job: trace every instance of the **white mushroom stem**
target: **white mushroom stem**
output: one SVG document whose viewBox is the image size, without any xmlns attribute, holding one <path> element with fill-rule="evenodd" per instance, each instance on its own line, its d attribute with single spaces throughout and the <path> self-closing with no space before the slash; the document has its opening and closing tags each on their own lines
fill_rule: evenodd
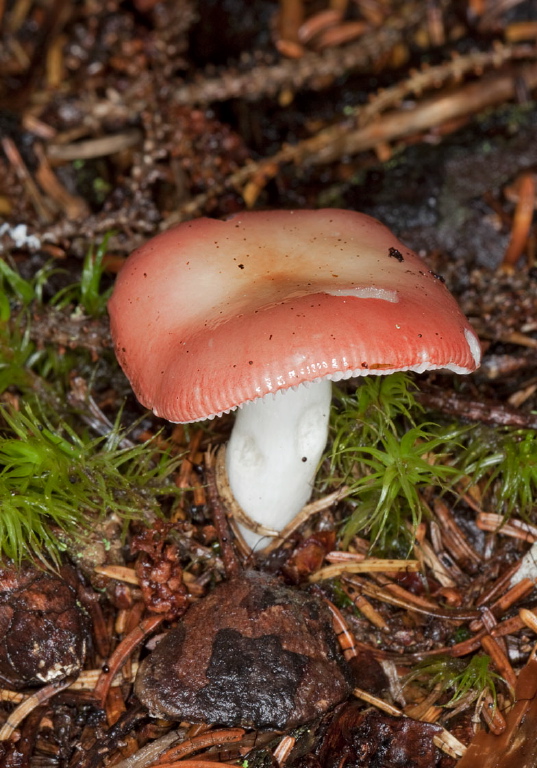
<svg viewBox="0 0 537 768">
<path fill-rule="evenodd" d="M 295 517 L 310 497 L 315 473 L 327 441 L 331 394 L 331 381 L 320 380 L 309 384 L 302 384 L 293 389 L 282 390 L 246 404 L 238 412 L 226 453 L 226 465 L 230 487 L 236 500 L 248 517 L 266 527 L 280 531 Z M 266 545 L 269 539 L 238 524 L 248 546 L 257 549 Z"/>
</svg>

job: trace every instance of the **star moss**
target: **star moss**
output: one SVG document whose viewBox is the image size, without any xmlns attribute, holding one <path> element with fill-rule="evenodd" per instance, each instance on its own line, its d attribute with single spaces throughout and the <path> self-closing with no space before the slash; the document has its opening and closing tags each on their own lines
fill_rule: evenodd
<svg viewBox="0 0 537 768">
<path fill-rule="evenodd" d="M 54 427 L 46 420 L 38 419 L 29 408 L 24 414 L 5 407 L 0 409 L 0 554 L 18 563 L 25 557 L 33 555 L 57 561 L 63 547 L 59 531 L 70 537 L 84 537 L 97 521 L 114 512 L 126 521 L 130 519 L 153 519 L 160 511 L 160 499 L 164 494 L 172 495 L 178 491 L 167 479 L 177 466 L 177 460 L 157 450 L 151 442 L 133 446 L 121 447 L 124 436 L 116 427 L 105 438 L 91 439 L 77 435 L 64 421 Z"/>
</svg>

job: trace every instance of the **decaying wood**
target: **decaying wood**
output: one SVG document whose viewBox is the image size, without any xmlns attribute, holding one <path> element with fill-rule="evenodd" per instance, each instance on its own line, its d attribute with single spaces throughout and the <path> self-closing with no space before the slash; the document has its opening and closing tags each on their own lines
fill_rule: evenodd
<svg viewBox="0 0 537 768">
<path fill-rule="evenodd" d="M 473 400 L 453 392 L 430 388 L 419 393 L 416 398 L 427 408 L 440 411 L 451 416 L 455 416 L 468 421 L 480 422 L 494 426 L 508 426 L 529 429 L 537 429 L 537 417 L 531 413 L 524 412 L 519 409 L 496 402 L 487 402 L 482 399 L 478 400 Z"/>
</svg>

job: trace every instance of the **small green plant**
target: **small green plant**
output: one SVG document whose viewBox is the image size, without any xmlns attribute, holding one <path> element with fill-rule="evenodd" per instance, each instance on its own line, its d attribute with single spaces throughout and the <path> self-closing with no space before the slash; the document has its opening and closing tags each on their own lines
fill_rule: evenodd
<svg viewBox="0 0 537 768">
<path fill-rule="evenodd" d="M 35 326 L 39 321 L 32 312 L 36 308 L 38 315 L 46 314 L 47 308 L 44 298 L 45 287 L 50 285 L 51 278 L 62 270 L 48 263 L 34 275 L 31 280 L 26 280 L 4 260 L 0 259 L 0 393 L 11 387 L 15 387 L 26 402 L 35 403 L 37 389 L 43 396 L 45 388 L 51 392 L 61 392 L 67 386 L 70 374 L 74 368 L 95 367 L 88 354 L 81 350 L 62 349 L 53 344 L 35 343 Z M 48 306 L 58 309 L 71 309 L 75 313 L 80 311 L 94 316 L 103 315 L 111 289 L 103 291 L 101 285 L 104 268 L 103 263 L 110 234 L 107 234 L 98 247 L 89 249 L 83 263 L 80 281 L 60 290 L 48 301 Z M 61 314 L 55 322 L 61 326 Z"/>
<path fill-rule="evenodd" d="M 31 388 L 31 375 L 29 368 L 36 353 L 35 347 L 30 338 L 29 321 L 25 310 L 31 305 L 35 298 L 38 290 L 38 281 L 43 275 L 36 276 L 35 283 L 31 283 L 23 278 L 2 259 L 0 259 L 0 392 L 4 391 L 11 386 L 17 387 L 23 390 Z"/>
<path fill-rule="evenodd" d="M 419 522 L 424 508 L 421 494 L 428 485 L 442 492 L 449 488 L 459 492 L 462 480 L 468 486 L 479 483 L 487 506 L 499 512 L 506 519 L 515 512 L 530 520 L 537 504 L 537 433 L 532 430 L 479 426 L 464 427 L 442 426 L 423 421 L 423 409 L 414 397 L 416 386 L 407 374 L 399 373 L 384 377 L 364 377 L 354 393 L 336 392 L 336 406 L 331 422 L 330 483 L 343 482 L 349 485 L 348 501 L 356 507 L 343 528 L 343 546 L 347 546 L 354 535 L 363 531 L 369 534 L 376 545 L 385 551 L 401 540 L 411 543 L 408 523 L 414 526 Z"/>
<path fill-rule="evenodd" d="M 443 692 L 449 692 L 451 696 L 444 706 L 452 707 L 470 695 L 473 702 L 485 691 L 489 691 L 496 707 L 497 700 L 496 682 L 504 679 L 490 669 L 491 658 L 484 654 L 475 654 L 468 663 L 463 659 L 446 656 L 439 656 L 420 662 L 412 672 L 407 675 L 404 682 L 408 684 L 417 680 L 425 683 L 430 690 L 437 687 Z"/>
<path fill-rule="evenodd" d="M 408 375 L 400 373 L 385 377 L 366 377 L 359 385 L 354 395 L 339 395 L 340 407 L 331 424 L 333 439 L 330 454 L 333 482 L 335 475 L 349 486 L 348 499 L 357 506 L 343 528 L 343 546 L 347 546 L 354 535 L 361 531 L 367 531 L 375 544 L 386 550 L 394 541 L 404 539 L 409 545 L 411 540 L 405 521 L 409 518 L 414 527 L 419 523 L 424 507 L 421 497 L 422 490 L 427 486 L 446 487 L 452 478 L 461 476 L 460 470 L 446 461 L 461 431 L 452 428 L 442 428 L 428 422 L 421 422 L 422 409 L 414 397 L 415 385 Z"/>
<path fill-rule="evenodd" d="M 11 316 L 11 310 L 9 296 L 10 294 L 27 306 L 33 301 L 35 294 L 34 286 L 29 282 L 25 280 L 2 259 L 0 259 L 0 321 L 7 321 Z"/>
<path fill-rule="evenodd" d="M 84 259 L 80 281 L 60 290 L 53 298 L 51 302 L 54 306 L 61 308 L 71 305 L 80 305 L 88 315 L 97 316 L 104 314 L 112 288 L 101 292 L 101 283 L 104 270 L 104 258 L 106 254 L 109 240 L 113 233 L 106 234 L 102 241 L 97 247 L 91 246 Z"/>
<path fill-rule="evenodd" d="M 456 436 L 456 432 L 449 430 L 443 432 L 439 429 L 432 431 L 427 423 L 410 429 L 401 438 L 388 432 L 378 441 L 377 446 L 356 446 L 352 451 L 356 459 L 365 469 L 364 474 L 350 481 L 349 497 L 358 502 L 358 507 L 344 527 L 344 546 L 359 530 L 369 530 L 375 544 L 382 536 L 389 518 L 399 529 L 407 509 L 410 515 L 413 528 L 419 524 L 424 509 L 420 493 L 425 487 L 432 486 L 445 488 L 449 480 L 455 476 L 460 477 L 460 470 L 444 462 L 446 450 Z"/>
<path fill-rule="evenodd" d="M 109 240 L 113 233 L 109 231 L 98 246 L 91 245 L 84 259 L 80 279 L 76 282 L 59 290 L 50 301 L 51 306 L 62 308 L 69 306 L 80 306 L 89 315 L 98 316 L 104 313 L 112 288 L 101 290 L 101 284 L 104 271 L 104 258 L 107 252 Z M 5 322 L 12 317 L 12 303 L 16 301 L 19 309 L 25 309 L 35 302 L 43 304 L 43 288 L 54 274 L 62 271 L 48 264 L 38 271 L 30 281 L 25 279 L 4 260 L 0 258 L 0 322 Z"/>
<path fill-rule="evenodd" d="M 494 429 L 481 426 L 471 432 L 460 460 L 461 469 L 468 477 L 471 484 L 483 482 L 482 493 L 489 498 L 488 506 L 494 509 L 506 519 L 515 512 L 528 519 L 536 505 L 537 493 L 537 433 L 532 430 L 501 428 Z"/>
<path fill-rule="evenodd" d="M 6 322 L 0 322 L 0 394 L 10 387 L 17 387 L 21 392 L 32 388 L 32 375 L 30 371 L 30 365 L 32 358 L 36 353 L 35 346 L 31 341 L 28 327 L 23 323 L 15 323 L 10 327 Z"/>
<path fill-rule="evenodd" d="M 339 459 L 344 457 L 347 450 L 356 445 L 371 445 L 387 433 L 398 434 L 397 422 L 404 418 L 406 424 L 414 426 L 423 409 L 414 396 L 417 386 L 407 373 L 396 373 L 389 376 L 369 376 L 362 379 L 353 393 L 349 394 L 337 389 L 334 394 L 334 405 L 330 428 L 332 439 L 331 459 L 337 464 Z"/>
<path fill-rule="evenodd" d="M 19 563 L 24 557 L 32 554 L 57 560 L 62 547 L 55 528 L 72 537 L 83 537 L 105 514 L 116 513 L 126 520 L 134 517 L 138 519 L 159 514 L 158 496 L 177 494 L 177 488 L 165 482 L 177 464 L 177 460 L 157 450 L 153 444 L 120 447 L 124 436 L 117 426 L 104 438 L 92 439 L 80 437 L 65 422 L 54 427 L 45 419 L 37 419 L 29 408 L 23 413 L 1 407 L 0 446 L 0 554 Z"/>
</svg>

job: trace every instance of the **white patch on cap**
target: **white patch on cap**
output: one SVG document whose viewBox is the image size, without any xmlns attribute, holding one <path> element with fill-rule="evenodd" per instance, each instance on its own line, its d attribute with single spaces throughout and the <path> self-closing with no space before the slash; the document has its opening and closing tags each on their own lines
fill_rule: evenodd
<svg viewBox="0 0 537 768">
<path fill-rule="evenodd" d="M 477 368 L 480 364 L 481 360 L 481 347 L 478 339 L 474 332 L 465 328 L 464 334 L 470 349 L 474 361 Z"/>
<path fill-rule="evenodd" d="M 369 298 L 379 299 L 393 303 L 397 303 L 399 299 L 397 291 L 388 290 L 371 286 L 369 287 L 351 288 L 347 288 L 332 290 L 325 290 L 324 292 L 332 296 L 353 297 L 364 299 L 371 299 Z"/>
</svg>

